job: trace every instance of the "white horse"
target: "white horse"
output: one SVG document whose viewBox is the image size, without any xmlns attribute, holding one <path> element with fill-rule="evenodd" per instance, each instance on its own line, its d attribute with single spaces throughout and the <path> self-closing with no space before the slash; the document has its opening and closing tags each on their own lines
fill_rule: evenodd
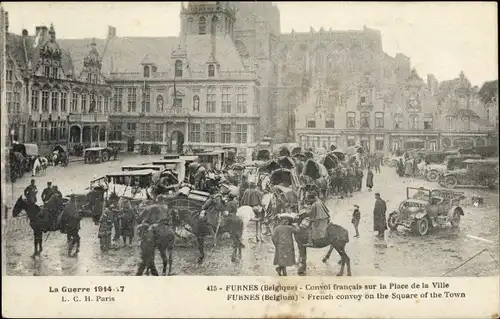
<svg viewBox="0 0 500 319">
<path fill-rule="evenodd" d="M 252 206 L 242 206 L 238 208 L 236 215 L 242 219 L 243 223 L 243 233 L 242 237 L 245 238 L 248 234 L 248 230 L 251 224 L 251 223 L 255 222 L 256 226 L 256 233 L 255 235 L 256 241 L 263 241 L 262 232 L 262 221 L 254 221 L 254 212 Z M 273 205 L 273 197 L 275 196 L 269 193 L 263 194 L 262 203 L 264 205 L 263 210 L 265 212 L 267 211 L 270 205 Z"/>
<path fill-rule="evenodd" d="M 427 166 L 425 161 L 423 159 L 418 165 L 417 163 L 418 171 L 419 176 L 424 176 L 426 170 L 426 166 Z"/>
<path fill-rule="evenodd" d="M 37 157 L 33 163 L 32 176 L 36 176 L 38 172 L 43 172 L 45 175 L 48 165 L 48 160 L 44 157 Z"/>
</svg>

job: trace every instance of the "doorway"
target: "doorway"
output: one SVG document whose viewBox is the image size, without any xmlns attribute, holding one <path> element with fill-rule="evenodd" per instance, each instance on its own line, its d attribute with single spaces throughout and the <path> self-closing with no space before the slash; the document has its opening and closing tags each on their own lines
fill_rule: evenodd
<svg viewBox="0 0 500 319">
<path fill-rule="evenodd" d="M 178 131 L 174 131 L 171 136 L 171 147 L 177 154 L 181 154 L 183 153 L 184 141 L 184 135 L 182 132 Z"/>
</svg>

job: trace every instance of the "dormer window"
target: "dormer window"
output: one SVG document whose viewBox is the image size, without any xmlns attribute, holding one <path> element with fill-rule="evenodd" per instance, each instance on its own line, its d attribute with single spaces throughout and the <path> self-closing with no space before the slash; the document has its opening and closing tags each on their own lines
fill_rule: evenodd
<svg viewBox="0 0 500 319">
<path fill-rule="evenodd" d="M 49 66 L 45 66 L 44 69 L 44 76 L 48 78 L 50 77 L 50 68 Z"/>
<path fill-rule="evenodd" d="M 178 77 L 182 77 L 182 71 L 183 73 L 182 66 L 182 61 L 178 60 L 175 63 L 175 76 Z"/>
<path fill-rule="evenodd" d="M 199 19 L 198 28 L 198 32 L 201 36 L 202 35 L 206 34 L 206 21 L 205 17 L 200 17 Z"/>
<path fill-rule="evenodd" d="M 58 77 L 58 68 L 56 67 L 52 67 L 52 78 L 57 79 Z"/>
<path fill-rule="evenodd" d="M 211 63 L 208 67 L 208 76 L 210 77 L 214 77 L 215 75 L 215 66 L 212 64 Z"/>
<path fill-rule="evenodd" d="M 150 76 L 150 67 L 146 65 L 146 66 L 143 67 L 143 75 L 145 78 L 149 78 Z"/>
</svg>

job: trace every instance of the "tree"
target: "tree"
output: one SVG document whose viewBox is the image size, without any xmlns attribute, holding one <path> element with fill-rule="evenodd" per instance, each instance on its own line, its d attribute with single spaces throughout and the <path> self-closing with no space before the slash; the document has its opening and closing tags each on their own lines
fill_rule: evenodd
<svg viewBox="0 0 500 319">
<path fill-rule="evenodd" d="M 480 98 L 481 102 L 485 105 L 489 103 L 494 102 L 498 93 L 498 80 L 493 81 L 485 82 L 481 88 L 478 93 Z"/>
</svg>

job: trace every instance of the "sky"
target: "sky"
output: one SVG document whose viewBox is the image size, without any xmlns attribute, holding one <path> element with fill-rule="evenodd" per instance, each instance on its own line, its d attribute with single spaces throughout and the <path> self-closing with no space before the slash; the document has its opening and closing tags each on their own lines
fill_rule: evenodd
<svg viewBox="0 0 500 319">
<path fill-rule="evenodd" d="M 281 15 L 281 31 L 288 33 L 293 29 L 297 32 L 308 32 L 312 26 L 316 31 L 322 27 L 326 30 L 360 30 L 364 26 L 381 31 L 383 48 L 385 52 L 392 56 L 399 52 L 410 57 L 412 66 L 416 68 L 420 76 L 425 79 L 428 73 L 434 74 L 439 81 L 456 78 L 462 70 L 474 86 L 498 78 L 497 10 L 495 2 L 410 2 L 406 3 L 382 2 L 276 2 Z M 20 34 L 23 29 L 27 29 L 29 34 L 33 34 L 36 26 L 54 24 L 58 38 L 105 38 L 108 25 L 116 27 L 118 36 L 177 36 L 180 28 L 180 2 L 143 2 L 139 3 L 78 2 L 3 2 L 3 8 L 9 12 L 9 31 Z"/>
</svg>

